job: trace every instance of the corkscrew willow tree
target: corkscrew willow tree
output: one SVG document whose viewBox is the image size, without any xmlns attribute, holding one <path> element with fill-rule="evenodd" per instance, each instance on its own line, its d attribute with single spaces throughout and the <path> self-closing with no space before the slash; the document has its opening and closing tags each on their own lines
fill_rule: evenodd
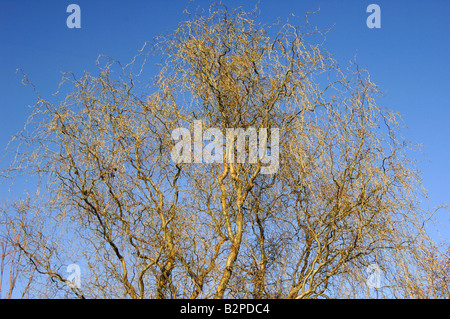
<svg viewBox="0 0 450 319">
<path fill-rule="evenodd" d="M 27 296 L 98 298 L 310 298 L 371 296 L 366 283 L 368 265 L 376 263 L 382 271 L 384 287 L 377 290 L 383 296 L 407 295 L 405 278 L 411 278 L 413 262 L 430 242 L 422 222 L 431 215 L 421 210 L 419 203 L 424 191 L 410 151 L 415 146 L 400 137 L 401 120 L 397 114 L 377 105 L 378 89 L 367 72 L 353 62 L 343 70 L 324 48 L 324 33 L 306 25 L 298 27 L 288 23 L 268 26 L 258 23 L 256 11 L 232 10 L 213 4 L 207 12 L 191 14 L 173 33 L 156 38 L 148 50 L 148 43 L 127 66 L 103 56 L 98 59 L 99 73 L 95 75 L 86 72 L 80 77 L 65 72 L 57 96 L 64 96 L 60 101 L 45 99 L 36 91 L 38 99 L 26 127 L 10 142 L 14 157 L 5 175 L 12 179 L 25 175 L 38 182 L 37 192 L 21 202 L 20 209 L 5 210 L 2 223 L 20 234 L 14 244 L 26 258 L 21 259 L 22 271 L 34 274 Z M 204 129 L 251 128 L 279 128 L 279 167 L 274 174 L 261 174 L 264 163 L 259 159 L 257 163 L 224 161 L 219 163 L 175 163 L 170 155 L 175 143 L 171 133 L 180 126 L 192 130 L 194 121 L 201 121 Z M 77 262 L 81 270 L 81 288 L 68 284 L 66 266 Z M 153 81 L 145 81 L 145 68 L 153 55 L 161 58 L 160 68 Z M 269 134 L 268 152 L 276 155 L 273 136 Z M 35 88 L 25 75 L 25 82 Z"/>
</svg>

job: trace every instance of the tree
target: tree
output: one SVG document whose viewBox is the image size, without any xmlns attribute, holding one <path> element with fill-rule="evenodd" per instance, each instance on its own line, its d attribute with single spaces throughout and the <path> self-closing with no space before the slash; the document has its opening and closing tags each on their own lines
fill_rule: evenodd
<svg viewBox="0 0 450 319">
<path fill-rule="evenodd" d="M 366 267 L 375 262 L 390 278 L 392 285 L 382 289 L 386 296 L 392 296 L 401 286 L 392 259 L 410 260 L 421 245 L 429 240 L 422 223 L 428 215 L 418 205 L 423 194 L 419 172 L 409 154 L 415 146 L 399 137 L 401 123 L 398 115 L 377 105 L 378 87 L 370 81 L 369 74 L 354 62 L 344 71 L 320 44 L 314 44 L 325 33 L 310 28 L 308 24 L 299 28 L 290 24 L 265 26 L 258 23 L 256 13 L 212 5 L 207 15 L 190 14 L 174 33 L 157 38 L 149 51 L 146 45 L 130 63 L 124 66 L 110 58 L 101 56 L 98 60 L 99 72 L 97 77 L 86 72 L 80 77 L 66 72 L 58 93 L 65 95 L 62 101 L 50 102 L 37 93 L 38 101 L 24 131 L 12 141 L 17 146 L 15 159 L 8 170 L 9 178 L 24 173 L 39 177 L 39 192 L 27 212 L 26 240 L 15 242 L 40 275 L 50 279 L 35 287 L 46 287 L 45 296 L 73 294 L 81 298 L 323 298 L 323 297 L 371 296 L 366 285 Z M 173 133 L 178 127 L 192 130 L 198 120 L 204 129 L 217 128 L 226 133 L 226 129 L 266 128 L 270 142 L 264 154 L 279 155 L 278 171 L 262 175 L 262 169 L 267 166 L 263 155 L 255 162 L 231 160 L 237 153 L 234 148 L 223 153 L 223 160 L 215 163 L 177 163 L 171 157 L 175 142 Z M 152 53 L 162 58 L 160 71 L 151 83 L 142 80 L 144 67 Z M 77 260 L 82 268 L 82 288 L 69 285 L 63 267 Z M 36 288 L 33 293 L 42 296 L 44 288 Z M 271 128 L 278 128 L 279 144 Z M 215 141 L 224 146 L 227 141 L 216 137 Z M 250 151 L 251 143 L 244 143 L 245 150 Z"/>
</svg>

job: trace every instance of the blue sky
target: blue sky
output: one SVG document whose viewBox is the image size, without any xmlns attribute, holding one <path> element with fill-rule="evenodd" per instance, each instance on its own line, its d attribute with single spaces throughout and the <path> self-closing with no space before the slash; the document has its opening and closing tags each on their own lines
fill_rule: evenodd
<svg viewBox="0 0 450 319">
<path fill-rule="evenodd" d="M 321 11 L 309 19 L 310 23 L 321 28 L 335 27 L 327 36 L 326 47 L 343 66 L 356 55 L 357 62 L 370 71 L 372 80 L 379 85 L 384 94 L 379 103 L 401 113 L 408 128 L 402 132 L 406 138 L 424 145 L 424 156 L 418 153 L 419 166 L 423 173 L 423 182 L 430 195 L 429 202 L 423 202 L 425 209 L 445 202 L 450 204 L 450 173 L 448 161 L 450 153 L 450 25 L 450 1 L 416 1 L 306 0 L 285 1 L 260 0 L 260 22 L 273 23 L 278 18 L 285 19 L 291 13 L 300 17 L 297 21 L 301 24 L 306 11 Z M 63 70 L 81 74 L 84 70 L 96 72 L 95 61 L 99 54 L 105 54 L 123 62 L 129 62 L 145 42 L 160 34 L 173 30 L 186 16 L 182 13 L 188 1 L 135 1 L 114 0 L 108 1 L 64 0 L 0 0 L 0 110 L 0 147 L 4 147 L 12 135 L 22 128 L 29 113 L 28 105 L 35 104 L 35 96 L 31 88 L 20 84 L 21 77 L 14 72 L 21 67 L 34 83 L 41 94 L 47 97 L 56 91 Z M 69 29 L 66 25 L 66 8 L 71 2 L 81 6 L 81 29 Z M 373 2 L 381 7 L 381 29 L 369 29 L 366 25 L 366 7 Z M 441 235 L 450 241 L 449 215 L 443 211 L 437 217 L 442 224 Z M 256 1 L 222 1 L 229 7 L 253 8 Z M 207 8 L 210 1 L 194 1 L 192 5 Z"/>
</svg>

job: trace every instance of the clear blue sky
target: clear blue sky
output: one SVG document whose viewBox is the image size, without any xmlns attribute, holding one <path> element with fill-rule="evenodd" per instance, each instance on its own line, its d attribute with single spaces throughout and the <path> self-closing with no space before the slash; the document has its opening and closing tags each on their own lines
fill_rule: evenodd
<svg viewBox="0 0 450 319">
<path fill-rule="evenodd" d="M 382 104 L 401 113 L 408 127 L 404 132 L 404 136 L 413 141 L 423 144 L 426 157 L 417 153 L 425 187 L 429 190 L 430 202 L 424 202 L 424 207 L 432 207 L 444 202 L 450 203 L 450 172 L 449 168 L 450 138 L 450 1 L 422 1 L 302 0 L 287 1 L 260 0 L 260 22 L 274 23 L 277 18 L 285 19 L 291 12 L 303 18 L 305 11 L 315 11 L 320 7 L 320 12 L 310 19 L 311 24 L 324 28 L 336 25 L 328 35 L 326 47 L 344 65 L 357 54 L 357 60 L 360 65 L 369 69 L 372 79 L 385 93 Z M 35 98 L 32 88 L 21 85 L 21 77 L 14 72 L 18 68 L 22 68 L 36 85 L 42 95 L 49 96 L 56 91 L 61 71 L 71 71 L 78 75 L 85 70 L 95 72 L 95 61 L 99 53 L 108 55 L 123 62 L 128 62 L 144 42 L 162 33 L 173 30 L 185 16 L 182 12 L 188 1 L 134 1 L 116 0 L 104 1 L 70 0 L 0 0 L 0 110 L 0 148 L 4 146 L 13 134 L 22 128 L 29 113 L 28 105 L 34 104 Z M 69 29 L 66 25 L 66 8 L 71 2 L 81 6 L 81 29 Z M 381 29 L 369 29 L 366 25 L 366 8 L 371 2 L 381 6 Z M 229 7 L 242 6 L 252 9 L 256 1 L 222 1 Z M 449 216 L 443 212 L 438 217 L 443 224 L 450 225 Z M 450 229 L 441 227 L 441 234 L 450 241 Z M 208 7 L 209 1 L 195 1 L 193 5 Z"/>
</svg>

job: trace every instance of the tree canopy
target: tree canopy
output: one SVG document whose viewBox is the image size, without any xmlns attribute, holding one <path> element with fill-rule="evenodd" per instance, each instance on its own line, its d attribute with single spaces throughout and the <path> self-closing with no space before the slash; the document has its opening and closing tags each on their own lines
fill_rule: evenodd
<svg viewBox="0 0 450 319">
<path fill-rule="evenodd" d="M 367 267 L 376 263 L 383 273 L 382 287 L 376 291 L 387 297 L 448 296 L 447 268 L 435 258 L 433 265 L 423 262 L 432 244 L 422 224 L 432 215 L 420 208 L 420 199 L 426 194 L 410 151 L 416 146 L 400 137 L 401 120 L 398 114 L 378 105 L 379 89 L 370 79 L 369 73 L 353 61 L 343 69 L 325 49 L 324 33 L 308 25 L 297 26 L 287 23 L 267 26 L 259 23 L 256 13 L 213 4 L 207 13 L 193 13 L 173 32 L 146 44 L 127 66 L 104 55 L 98 59 L 99 74 L 84 73 L 81 77 L 65 72 L 57 97 L 63 95 L 63 100 L 47 99 L 36 92 L 38 99 L 26 127 L 10 143 L 15 156 L 5 175 L 12 179 L 23 174 L 38 177 L 38 192 L 2 211 L 2 226 L 10 231 L 9 241 L 22 257 L 17 266 L 30 281 L 26 296 L 101 298 L 357 298 L 372 296 L 367 284 Z M 225 152 L 221 162 L 174 162 L 172 153 L 175 143 L 173 131 L 181 127 L 193 132 L 195 123 L 201 123 L 204 132 L 214 127 L 225 136 L 226 129 L 267 129 L 267 143 L 262 151 L 278 162 L 276 171 L 264 174 L 260 171 L 269 165 L 259 153 L 256 161 L 234 161 L 236 149 Z M 81 287 L 68 284 L 66 265 L 78 263 L 81 270 Z M 161 60 L 159 71 L 150 82 L 143 76 L 146 63 L 156 56 Z M 202 135 L 199 147 L 202 151 L 212 140 L 225 146 L 225 139 Z M 427 280 L 425 286 L 418 284 L 418 278 L 441 278 L 437 281 Z M 250 143 L 243 141 L 245 150 L 250 152 Z"/>
</svg>

